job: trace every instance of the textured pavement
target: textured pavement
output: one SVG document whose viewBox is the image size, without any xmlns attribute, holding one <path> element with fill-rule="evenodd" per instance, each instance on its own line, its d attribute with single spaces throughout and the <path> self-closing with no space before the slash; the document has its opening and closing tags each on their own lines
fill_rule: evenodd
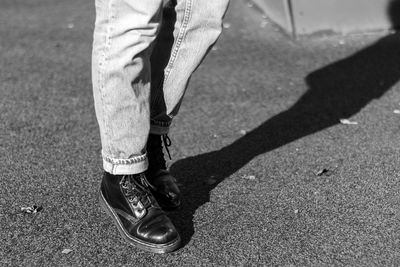
<svg viewBox="0 0 400 267">
<path fill-rule="evenodd" d="M 174 253 L 163 255 L 153 255 L 125 244 L 111 220 L 98 208 L 97 193 L 101 175 L 100 142 L 91 93 L 90 60 L 94 8 L 91 0 L 1 0 L 0 8 L 0 266 L 220 266 L 305 265 L 324 266 L 328 265 L 391 266 L 400 264 L 400 177 L 399 173 L 400 133 L 400 34 L 386 35 L 382 33 L 346 36 L 319 36 L 294 40 L 284 34 L 245 2 L 233 0 L 225 20 L 224 32 L 217 45 L 193 77 L 180 113 L 174 122 L 170 135 L 173 143 L 171 169 L 179 180 L 184 197 L 182 209 L 169 214 L 183 237 L 183 247 Z M 44 209 L 36 214 L 22 214 L 20 208 L 40 204 Z M 343 117 L 357 124 L 340 124 Z M 71 253 L 61 253 L 65 249 L 70 249 Z"/>
</svg>

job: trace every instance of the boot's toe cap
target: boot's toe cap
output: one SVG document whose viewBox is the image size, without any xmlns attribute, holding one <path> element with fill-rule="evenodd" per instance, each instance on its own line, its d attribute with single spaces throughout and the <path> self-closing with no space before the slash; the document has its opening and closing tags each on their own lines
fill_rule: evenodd
<svg viewBox="0 0 400 267">
<path fill-rule="evenodd" d="M 142 223 L 141 226 L 137 228 L 138 235 L 142 237 L 146 241 L 151 243 L 162 244 L 170 243 L 179 238 L 179 235 L 176 229 L 170 220 L 166 215 L 161 214 L 150 221 Z"/>
</svg>

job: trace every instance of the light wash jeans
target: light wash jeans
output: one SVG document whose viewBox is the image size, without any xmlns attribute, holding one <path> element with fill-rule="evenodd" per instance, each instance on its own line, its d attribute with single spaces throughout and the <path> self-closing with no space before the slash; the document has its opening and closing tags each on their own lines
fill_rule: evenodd
<svg viewBox="0 0 400 267">
<path fill-rule="evenodd" d="M 220 35 L 222 27 L 222 20 L 227 8 L 229 0 L 123 0 L 96 0 L 96 15 L 92 59 L 92 72 L 95 109 L 100 131 L 104 170 L 112 174 L 135 174 L 145 171 L 148 166 L 146 151 L 146 144 L 149 133 L 161 135 L 167 133 L 172 119 L 177 113 L 190 77 Z"/>
</svg>

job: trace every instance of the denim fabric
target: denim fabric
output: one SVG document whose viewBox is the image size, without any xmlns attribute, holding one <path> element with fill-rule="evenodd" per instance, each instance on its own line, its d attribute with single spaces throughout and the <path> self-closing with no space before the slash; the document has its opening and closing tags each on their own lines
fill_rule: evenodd
<svg viewBox="0 0 400 267">
<path fill-rule="evenodd" d="M 92 73 L 95 110 L 99 126 L 102 146 L 103 166 L 106 171 L 113 174 L 135 174 L 147 170 L 146 144 L 149 133 L 160 134 L 167 133 L 173 117 L 177 114 L 190 77 L 220 35 L 222 20 L 230 0 L 215 0 L 211 1 L 197 0 L 96 0 L 96 19 L 94 33 L 92 60 Z"/>
</svg>

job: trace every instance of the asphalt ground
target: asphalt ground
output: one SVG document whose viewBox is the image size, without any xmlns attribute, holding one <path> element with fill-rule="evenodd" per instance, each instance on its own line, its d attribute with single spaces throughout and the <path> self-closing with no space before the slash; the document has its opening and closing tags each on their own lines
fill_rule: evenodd
<svg viewBox="0 0 400 267">
<path fill-rule="evenodd" d="M 94 6 L 91 0 L 1 0 L 0 8 L 0 266 L 210 266 L 313 265 L 394 266 L 400 264 L 399 198 L 400 182 L 399 172 L 400 102 L 400 35 L 383 33 L 362 34 L 347 36 L 316 36 L 295 40 L 284 34 L 244 1 L 232 1 L 221 39 L 193 77 L 179 115 L 175 120 L 170 134 L 173 144 L 171 170 L 179 180 L 184 198 L 183 208 L 169 214 L 182 236 L 184 246 L 172 254 L 156 255 L 141 251 L 125 243 L 110 219 L 98 208 L 97 193 L 101 176 L 100 141 L 93 105 L 90 76 L 90 62 Z M 42 206 L 42 210 L 34 214 L 21 213 L 21 207 Z M 340 124 L 342 118 L 349 120 L 355 124 Z"/>
</svg>

